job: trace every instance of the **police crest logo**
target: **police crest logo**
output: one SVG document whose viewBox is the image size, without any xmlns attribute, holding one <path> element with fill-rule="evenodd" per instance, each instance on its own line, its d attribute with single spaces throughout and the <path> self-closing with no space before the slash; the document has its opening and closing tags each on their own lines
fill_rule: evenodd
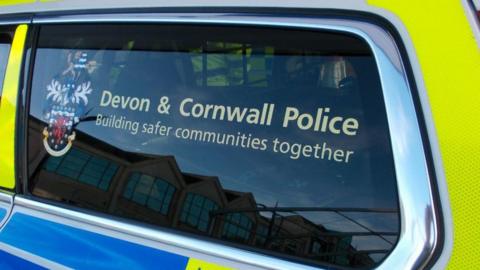
<svg viewBox="0 0 480 270">
<path fill-rule="evenodd" d="M 54 77 L 47 87 L 46 101 L 46 105 L 44 113 L 44 119 L 48 124 L 43 131 L 43 143 L 46 150 L 50 155 L 58 157 L 67 153 L 71 147 L 76 135 L 74 128 L 80 121 L 85 112 L 85 108 L 88 103 L 88 97 L 92 92 L 91 83 L 88 76 L 87 67 L 87 54 L 81 51 L 74 53 L 70 53 L 67 58 L 67 69 L 60 74 Z"/>
</svg>

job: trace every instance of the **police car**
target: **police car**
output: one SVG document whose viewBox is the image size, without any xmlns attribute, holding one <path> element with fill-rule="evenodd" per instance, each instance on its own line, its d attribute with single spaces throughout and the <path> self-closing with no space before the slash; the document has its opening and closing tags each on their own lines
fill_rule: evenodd
<svg viewBox="0 0 480 270">
<path fill-rule="evenodd" d="M 470 0 L 444 2 L 363 0 L 337 1 L 119 1 L 28 0 L 0 2 L 0 269 L 444 269 L 478 268 L 476 256 L 479 161 L 478 127 L 480 69 L 478 3 Z"/>
</svg>

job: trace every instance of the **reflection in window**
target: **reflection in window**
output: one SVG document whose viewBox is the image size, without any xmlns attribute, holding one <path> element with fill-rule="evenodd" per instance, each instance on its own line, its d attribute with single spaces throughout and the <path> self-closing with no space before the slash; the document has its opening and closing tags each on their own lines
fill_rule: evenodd
<svg viewBox="0 0 480 270">
<path fill-rule="evenodd" d="M 219 42 L 208 41 L 200 48 L 190 51 L 195 55 L 191 58 L 196 84 L 204 86 L 240 86 L 263 87 L 267 86 L 267 81 L 271 76 L 271 67 L 273 59 L 274 48 L 269 46 L 265 47 L 254 47 L 250 44 L 241 43 Z"/>
<path fill-rule="evenodd" d="M 473 0 L 472 3 L 473 3 L 473 7 L 479 19 L 480 19 L 480 0 Z"/>
<path fill-rule="evenodd" d="M 12 40 L 9 34 L 1 33 L 0 34 L 0 98 L 1 98 L 5 73 L 9 55 Z"/>
<path fill-rule="evenodd" d="M 147 24 L 137 25 L 41 25 L 35 59 L 30 99 L 28 135 L 29 187 L 33 194 L 49 199 L 75 204 L 177 230 L 193 227 L 190 232 L 250 245 L 257 248 L 291 256 L 332 267 L 332 263 L 359 268 L 373 267 L 393 249 L 399 232 L 398 201 L 388 125 L 376 61 L 368 45 L 357 37 L 340 33 L 292 29 L 196 25 L 167 25 Z M 88 96 L 87 117 L 74 128 L 78 135 L 74 145 L 95 145 L 99 155 L 121 162 L 121 171 L 138 173 L 118 173 L 104 197 L 92 195 L 88 186 L 71 181 L 57 185 L 37 165 L 45 153 L 41 135 L 45 125 L 47 87 L 55 77 L 67 68 L 68 56 L 75 51 L 86 51 L 93 92 Z M 359 132 L 355 137 L 300 128 L 299 122 L 324 123 L 335 116 L 359 119 Z M 181 115 L 177 110 L 186 97 L 195 100 L 183 107 L 190 113 L 195 103 L 200 103 L 207 112 L 207 105 L 219 105 L 231 108 L 242 108 L 238 119 L 243 118 L 243 122 L 220 120 L 220 113 L 208 118 Z M 171 135 L 159 136 L 155 126 L 152 132 L 115 126 L 114 119 L 154 125 L 158 123 L 172 127 Z M 114 99 L 124 97 L 128 107 L 133 98 L 148 98 L 151 102 L 150 110 L 140 112 L 115 105 Z M 221 199 L 225 209 L 216 209 L 215 219 L 209 219 L 206 199 L 187 192 L 193 190 Z M 250 124 L 263 117 L 252 113 L 261 110 L 264 104 L 275 104 L 271 125 Z M 233 148 L 224 143 L 211 143 L 210 133 L 238 136 L 238 145 Z M 156 107 L 161 97 L 170 97 L 171 113 L 160 116 Z M 282 125 L 287 107 L 299 109 L 287 128 Z M 80 161 L 63 173 L 78 177 L 85 163 Z M 176 137 L 175 132 L 178 128 L 192 131 L 189 140 Z M 332 157 L 355 150 L 348 164 Z M 111 125 L 97 123 L 93 118 L 100 115 L 111 120 Z M 333 158 L 318 158 L 310 150 L 318 145 L 319 153 Z M 265 151 L 258 149 L 257 139 L 266 139 Z M 355 208 L 358 214 L 343 215 L 343 210 Z M 366 213 L 375 213 L 378 208 L 380 212 L 365 221 Z M 320 240 L 321 246 L 312 247 L 312 239 Z M 153 175 L 169 175 L 168 182 Z M 111 93 L 111 99 L 104 95 L 104 89 Z M 147 171 L 137 171 L 149 163 Z M 176 197 L 183 198 L 177 208 Z M 241 135 L 247 136 L 244 148 Z M 273 142 L 277 136 L 282 145 Z M 304 210 L 286 210 L 291 207 Z M 326 207 L 325 213 L 319 206 Z"/>
<path fill-rule="evenodd" d="M 256 231 L 255 244 L 259 246 L 263 246 L 266 242 L 268 234 L 268 227 L 263 225 L 258 225 Z"/>
<path fill-rule="evenodd" d="M 143 205 L 152 210 L 159 212 L 164 215 L 168 214 L 169 207 L 176 189 L 173 185 L 162 179 L 153 177 L 149 175 L 133 172 L 130 176 L 126 187 L 123 194 L 123 197 L 141 205 Z"/>
<path fill-rule="evenodd" d="M 224 224 L 222 233 L 222 237 L 226 239 L 245 243 L 249 240 L 250 236 L 251 228 L 252 230 L 253 223 L 246 215 L 238 213 L 231 213 L 225 215 Z"/>
<path fill-rule="evenodd" d="M 203 232 L 207 232 L 210 220 L 210 212 L 217 210 L 219 208 L 217 203 L 203 196 L 196 194 L 188 193 L 185 200 L 180 217 L 180 221 L 184 223 L 194 227 Z"/>
<path fill-rule="evenodd" d="M 318 240 L 314 240 L 312 243 L 311 248 L 311 254 L 315 254 L 316 255 L 321 254 L 322 251 L 323 253 L 322 247 L 323 247 L 322 243 Z"/>
<path fill-rule="evenodd" d="M 86 184 L 97 187 L 105 191 L 108 190 L 111 181 L 117 171 L 119 166 L 115 163 L 106 159 L 95 156 L 85 151 L 80 150 L 76 148 L 72 148 L 67 154 L 61 157 L 57 157 L 49 156 L 44 166 L 45 170 L 51 172 L 61 175 L 73 180 Z"/>
<path fill-rule="evenodd" d="M 297 250 L 298 247 L 296 242 L 292 241 L 287 241 L 285 247 L 284 251 L 289 254 L 293 254 L 292 255 L 296 254 Z"/>
<path fill-rule="evenodd" d="M 338 254 L 335 254 L 334 258 L 332 261 L 335 263 L 342 265 L 347 265 L 350 263 L 348 253 L 345 253 L 345 250 L 350 250 L 350 249 L 352 242 L 352 238 L 353 237 L 349 236 L 347 237 L 343 237 L 339 239 L 335 246 L 335 252 Z"/>
</svg>

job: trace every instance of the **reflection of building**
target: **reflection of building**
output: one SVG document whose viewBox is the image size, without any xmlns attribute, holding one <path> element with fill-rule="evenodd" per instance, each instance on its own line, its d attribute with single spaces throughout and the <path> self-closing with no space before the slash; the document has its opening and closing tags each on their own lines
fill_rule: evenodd
<svg viewBox="0 0 480 270">
<path fill-rule="evenodd" d="M 374 263 L 367 253 L 358 253 L 351 245 L 352 237 L 329 231 L 321 225 L 315 224 L 298 213 L 272 210 L 262 211 L 252 194 L 224 189 L 217 177 L 182 173 L 173 156 L 151 156 L 124 152 L 109 145 L 78 132 L 74 147 L 65 155 L 59 158 L 48 156 L 40 144 L 32 144 L 29 165 L 33 168 L 40 168 L 36 171 L 29 170 L 33 179 L 32 193 L 44 197 L 77 205 L 158 225 L 256 247 L 265 250 L 275 251 L 291 256 L 298 256 L 313 262 L 324 262 L 352 266 L 370 266 Z M 30 142 L 41 139 L 42 124 L 30 120 Z"/>
</svg>

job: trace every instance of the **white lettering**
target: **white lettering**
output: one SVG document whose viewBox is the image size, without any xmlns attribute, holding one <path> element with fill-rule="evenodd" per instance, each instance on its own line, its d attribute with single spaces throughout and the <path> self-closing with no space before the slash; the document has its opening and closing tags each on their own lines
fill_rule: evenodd
<svg viewBox="0 0 480 270">
<path fill-rule="evenodd" d="M 185 109 L 184 108 L 187 103 L 192 103 L 193 101 L 193 99 L 191 98 L 188 98 L 184 99 L 181 103 L 179 108 L 180 112 L 181 115 L 185 117 L 189 117 L 190 115 L 190 113 L 185 111 Z"/>
<path fill-rule="evenodd" d="M 111 92 L 107 91 L 108 90 L 104 90 L 102 93 L 102 97 L 101 99 L 100 106 L 104 107 L 108 106 L 111 101 L 112 97 L 112 96 Z"/>
<path fill-rule="evenodd" d="M 329 132 L 333 134 L 343 134 L 350 136 L 356 135 L 359 125 L 358 121 L 354 118 L 350 118 L 344 119 L 344 117 L 338 116 L 329 117 L 330 108 L 318 108 L 315 116 L 307 112 L 302 114 L 297 108 L 293 107 L 286 107 L 282 126 L 286 128 L 290 125 L 290 122 L 294 122 L 299 129 L 304 130 L 308 130 L 320 132 Z"/>
<path fill-rule="evenodd" d="M 110 106 L 113 108 L 129 109 L 135 111 L 141 111 L 148 112 L 150 107 L 150 101 L 148 98 L 144 98 L 140 99 L 136 97 L 113 95 L 109 90 L 104 90 L 101 97 L 100 106 L 105 107 Z"/>
<path fill-rule="evenodd" d="M 245 122 L 249 124 L 260 125 L 270 125 L 273 114 L 274 104 L 264 103 L 261 110 L 257 108 L 238 107 L 210 104 L 195 103 L 192 98 L 186 98 L 181 101 L 179 108 L 180 115 L 186 117 L 200 118 L 216 120 L 225 120 L 231 122 L 241 123 Z"/>
<path fill-rule="evenodd" d="M 297 109 L 293 107 L 287 107 L 286 110 L 284 119 L 283 123 L 283 127 L 288 127 L 288 122 L 292 120 L 294 120 L 298 118 L 299 113 L 298 109 Z"/>
<path fill-rule="evenodd" d="M 346 135 L 353 136 L 357 134 L 358 127 L 359 125 L 357 120 L 353 118 L 349 118 L 344 121 L 342 126 L 342 130 Z"/>
</svg>

